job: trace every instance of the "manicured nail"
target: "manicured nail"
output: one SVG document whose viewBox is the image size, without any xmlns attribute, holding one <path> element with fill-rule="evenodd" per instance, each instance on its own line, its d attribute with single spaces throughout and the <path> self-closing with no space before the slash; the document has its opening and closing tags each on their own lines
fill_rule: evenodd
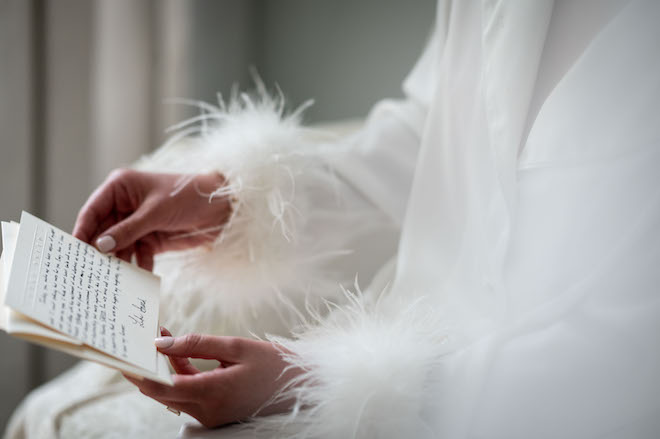
<svg viewBox="0 0 660 439">
<path fill-rule="evenodd" d="M 105 235 L 97 239 L 96 244 L 96 245 L 99 250 L 100 251 L 104 253 L 111 251 L 116 246 L 116 242 L 113 237 L 109 235 Z"/>
<path fill-rule="evenodd" d="M 172 346 L 174 342 L 174 337 L 171 337 L 167 336 L 165 337 L 161 337 L 155 338 L 154 343 L 157 348 L 161 348 L 163 349 L 168 348 Z"/>
</svg>

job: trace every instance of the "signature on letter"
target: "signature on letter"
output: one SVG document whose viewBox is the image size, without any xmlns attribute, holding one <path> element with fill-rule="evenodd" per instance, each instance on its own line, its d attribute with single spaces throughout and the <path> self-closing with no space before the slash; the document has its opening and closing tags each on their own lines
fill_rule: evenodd
<svg viewBox="0 0 660 439">
<path fill-rule="evenodd" d="M 132 306 L 138 310 L 129 316 L 130 321 L 131 320 L 134 325 L 137 325 L 144 329 L 144 316 L 147 311 L 146 304 L 146 300 L 142 299 L 138 297 L 137 299 L 137 303 L 133 303 Z"/>
</svg>

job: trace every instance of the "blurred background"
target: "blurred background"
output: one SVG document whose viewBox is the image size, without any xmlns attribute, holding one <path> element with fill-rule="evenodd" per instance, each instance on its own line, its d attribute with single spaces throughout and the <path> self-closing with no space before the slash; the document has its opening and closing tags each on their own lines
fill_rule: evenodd
<svg viewBox="0 0 660 439">
<path fill-rule="evenodd" d="M 158 146 L 165 139 L 164 128 L 195 111 L 184 106 L 163 103 L 168 98 L 182 97 L 214 101 L 218 92 L 228 95 L 233 83 L 248 89 L 251 85 L 249 67 L 254 66 L 269 87 L 279 84 L 293 108 L 311 97 L 317 103 L 307 112 L 306 122 L 314 123 L 363 118 L 374 103 L 381 98 L 401 96 L 400 84 L 423 48 L 433 22 L 435 0 L 89 0 L 0 0 L 0 220 L 18 220 L 23 208 L 70 232 L 79 208 L 89 194 L 113 168 L 127 164 Z M 0 432 L 12 411 L 28 391 L 63 371 L 76 361 L 72 358 L 13 339 L 0 332 Z"/>
</svg>

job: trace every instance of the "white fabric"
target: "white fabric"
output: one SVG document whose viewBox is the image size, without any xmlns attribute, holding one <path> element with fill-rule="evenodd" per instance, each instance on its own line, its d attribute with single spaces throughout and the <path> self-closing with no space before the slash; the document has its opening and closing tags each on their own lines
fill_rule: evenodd
<svg viewBox="0 0 660 439">
<path fill-rule="evenodd" d="M 190 422 L 192 418 L 184 414 L 180 417 L 175 417 L 160 404 L 143 396 L 139 391 L 114 370 L 90 362 L 81 362 L 70 370 L 30 394 L 21 404 L 5 432 L 6 438 L 155 438 L 171 437 L 186 421 Z"/>
<path fill-rule="evenodd" d="M 340 308 L 281 343 L 297 354 L 288 360 L 309 370 L 293 393 L 301 404 L 296 411 L 214 431 L 201 430 L 193 423 L 183 428 L 180 437 L 331 437 L 556 438 L 654 438 L 660 436 L 660 215 L 660 31 L 660 3 L 651 0 L 614 3 L 590 2 L 575 6 L 566 1 L 439 1 L 436 28 L 426 50 L 404 85 L 406 99 L 376 104 L 363 129 L 339 144 L 349 151 L 333 164 L 341 181 L 340 192 L 380 223 L 383 213 L 402 231 L 398 251 L 376 252 L 377 265 L 389 259 L 362 295 L 347 297 Z M 345 223 L 327 223 L 325 233 L 343 236 Z M 359 252 L 383 236 L 351 241 Z M 587 27 L 566 10 L 588 13 Z M 249 329 L 259 332 L 258 320 Z"/>
<path fill-rule="evenodd" d="M 415 97 L 388 112 L 377 108 L 357 148 L 367 161 L 364 183 L 356 162 L 338 168 L 384 210 L 397 211 L 402 199 L 388 200 L 382 193 L 400 193 L 390 187 L 409 187 L 410 157 L 415 137 L 420 148 L 403 226 L 393 287 L 378 308 L 369 308 L 356 325 L 349 311 L 342 329 L 328 323 L 286 346 L 304 358 L 293 362 L 311 369 L 306 378 L 323 385 L 305 388 L 298 397 L 315 408 L 308 419 L 296 419 L 304 435 L 378 437 L 598 437 L 629 429 L 639 437 L 656 437 L 660 372 L 660 300 L 657 293 L 659 203 L 659 60 L 654 49 L 660 41 L 657 3 L 631 2 L 600 21 L 600 26 L 575 44 L 585 47 L 573 63 L 563 62 L 564 71 L 541 108 L 525 144 L 521 146 L 548 26 L 566 28 L 564 23 L 551 23 L 552 2 L 440 3 L 437 31 L 420 65 L 424 72 L 414 71 L 407 89 L 432 91 L 434 97 L 428 105 L 416 136 L 410 130 Z M 400 301 L 423 297 L 434 306 L 421 319 L 438 319 L 434 330 L 391 333 L 377 322 L 387 320 L 394 329 L 421 320 L 383 303 Z M 382 351 L 416 344 L 419 349 L 435 349 L 436 357 L 402 354 L 398 362 Z M 377 360 L 358 372 L 350 363 L 363 360 L 359 346 Z M 410 402 L 391 388 L 400 381 L 418 397 Z M 445 327 L 447 339 L 437 342 L 439 328 Z M 345 426 L 330 422 L 341 413 Z M 390 116 L 397 111 L 401 122 L 393 124 Z M 373 378 L 384 372 L 389 381 Z M 342 343 L 354 349 L 333 349 Z M 381 130 L 369 131 L 382 120 Z M 391 340 L 380 348 L 383 336 Z"/>
<path fill-rule="evenodd" d="M 300 127 L 299 121 L 302 108 L 286 115 L 282 98 L 271 98 L 259 82 L 256 95 L 234 94 L 228 103 L 221 102 L 217 107 L 201 103 L 202 114 L 180 124 L 182 130 L 155 153 L 142 159 L 136 166 L 141 170 L 189 174 L 217 171 L 226 177 L 228 184 L 218 189 L 214 196 L 230 195 L 234 199 L 231 216 L 211 248 L 202 247 L 162 256 L 154 269 L 163 277 L 163 290 L 161 295 L 162 323 L 176 333 L 195 332 L 241 335 L 287 334 L 298 323 L 300 311 L 306 306 L 316 306 L 324 300 L 336 300 L 341 292 L 337 284 L 352 282 L 358 272 L 366 281 L 394 250 L 398 229 L 390 220 L 332 172 L 326 162 L 341 152 L 341 148 L 322 143 L 337 136 L 325 131 Z M 376 247 L 386 252 L 382 255 L 371 253 L 360 243 L 366 239 L 381 243 Z M 344 230 L 342 234 L 327 233 L 327 230 Z M 185 133 L 197 135 L 180 140 Z"/>
</svg>

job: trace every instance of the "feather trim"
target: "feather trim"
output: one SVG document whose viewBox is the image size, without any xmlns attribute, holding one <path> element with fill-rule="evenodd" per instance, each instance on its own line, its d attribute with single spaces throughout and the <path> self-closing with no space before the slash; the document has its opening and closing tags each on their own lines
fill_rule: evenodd
<svg viewBox="0 0 660 439">
<path fill-rule="evenodd" d="M 275 399 L 293 399 L 297 402 L 291 413 L 265 417 L 257 416 L 237 429 L 246 437 L 336 438 L 437 438 L 437 427 L 434 423 L 435 411 L 430 389 L 438 388 L 437 375 L 433 372 L 439 368 L 444 354 L 451 349 L 454 341 L 448 334 L 452 333 L 445 320 L 436 315 L 436 309 L 426 297 L 413 302 L 385 293 L 374 299 L 369 293 L 364 297 L 358 289 L 357 294 L 344 291 L 346 305 L 339 307 L 329 305 L 333 310 L 326 318 L 317 316 L 314 324 L 309 324 L 292 339 L 272 336 L 268 339 L 293 353 L 283 354 L 290 365 L 306 371 L 291 382 Z"/>
<path fill-rule="evenodd" d="M 318 142 L 318 133 L 300 126 L 301 115 L 310 102 L 287 114 L 281 93 L 274 99 L 259 81 L 256 95 L 234 92 L 228 104 L 220 98 L 217 106 L 195 102 L 202 114 L 173 127 L 177 132 L 168 142 L 151 156 L 143 158 L 136 166 L 143 170 L 191 174 L 217 171 L 224 175 L 228 183 L 207 196 L 230 196 L 234 199 L 232 216 L 211 249 L 200 248 L 158 257 L 156 269 L 163 277 L 163 321 L 178 332 L 202 332 L 245 335 L 249 333 L 284 333 L 297 322 L 306 301 L 335 296 L 340 279 L 328 270 L 327 263 L 343 253 L 342 242 L 327 234 L 311 234 L 309 225 L 316 220 L 344 216 L 333 191 L 334 175 L 325 162 L 331 151 Z M 185 177 L 174 191 L 191 181 Z M 333 202 L 319 204 L 319 197 Z"/>
</svg>

